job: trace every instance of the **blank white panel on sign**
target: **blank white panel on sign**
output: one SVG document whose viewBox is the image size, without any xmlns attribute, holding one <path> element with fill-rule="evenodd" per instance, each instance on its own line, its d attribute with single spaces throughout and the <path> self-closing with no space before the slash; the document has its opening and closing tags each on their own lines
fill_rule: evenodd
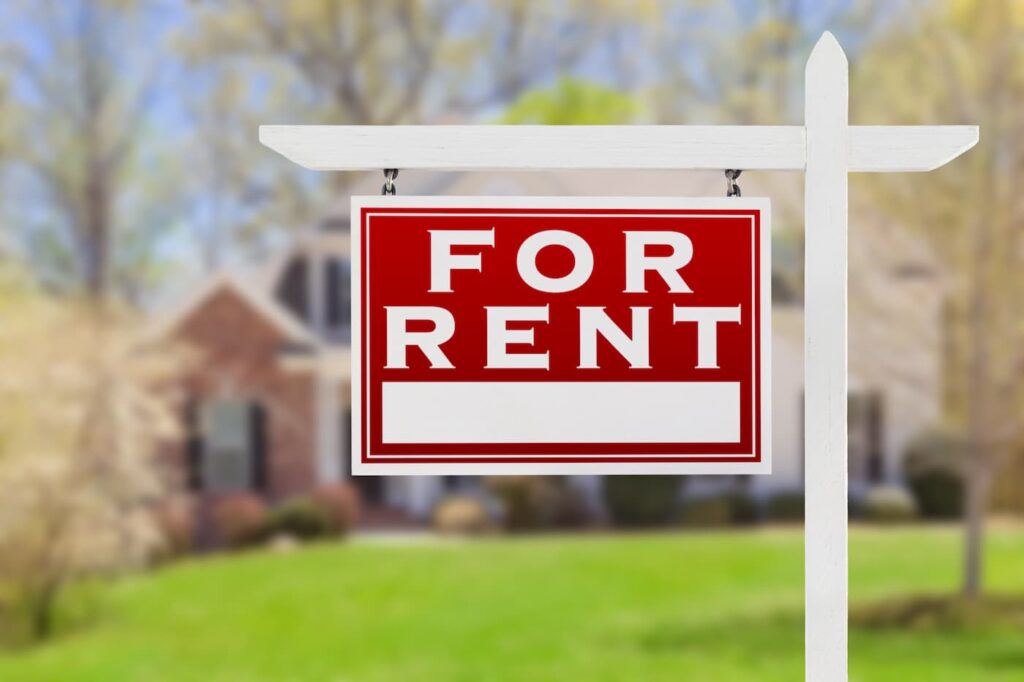
<svg viewBox="0 0 1024 682">
<path fill-rule="evenodd" d="M 740 384 L 736 382 L 384 382 L 382 386 L 383 438 L 384 443 L 423 444 L 452 443 L 594 443 L 622 441 L 640 443 L 679 442 L 734 443 L 740 439 Z"/>
</svg>

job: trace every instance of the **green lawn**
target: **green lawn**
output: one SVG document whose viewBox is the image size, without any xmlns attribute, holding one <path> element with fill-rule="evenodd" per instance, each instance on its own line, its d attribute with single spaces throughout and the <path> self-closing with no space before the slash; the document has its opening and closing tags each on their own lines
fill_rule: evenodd
<svg viewBox="0 0 1024 682">
<path fill-rule="evenodd" d="M 538 680 L 557 682 L 608 680 L 681 681 L 802 680 L 802 536 L 798 530 L 760 532 L 502 539 L 460 543 L 383 544 L 366 541 L 318 546 L 288 554 L 255 554 L 190 562 L 114 586 L 93 622 L 61 635 L 55 642 L 20 653 L 0 654 L 0 680 L 5 682 L 136 681 L 242 682 L 259 680 L 344 682 L 357 680 L 402 682 Z M 1024 629 L 988 629 L 944 632 L 851 631 L 851 678 L 855 680 L 954 682 L 1024 680 Z M 959 535 L 947 529 L 855 530 L 852 543 L 851 578 L 855 601 L 895 594 L 949 590 L 957 583 Z M 991 534 L 988 582 L 994 591 L 1024 593 L 1024 533 L 1005 530 Z"/>
</svg>

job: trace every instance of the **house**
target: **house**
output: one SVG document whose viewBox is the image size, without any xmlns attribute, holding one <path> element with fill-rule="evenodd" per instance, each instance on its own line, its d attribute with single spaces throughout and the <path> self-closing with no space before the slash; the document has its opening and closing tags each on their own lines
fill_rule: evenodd
<svg viewBox="0 0 1024 682">
<path fill-rule="evenodd" d="M 183 407 L 190 437 L 174 448 L 172 456 L 182 484 L 202 497 L 253 490 L 275 501 L 349 476 L 350 391 L 349 212 L 347 199 L 270 264 L 249 273 L 214 273 L 160 321 L 160 331 L 197 349 L 203 359 L 182 381 L 189 399 Z M 900 229 L 870 229 L 851 225 L 851 281 L 864 283 L 867 312 L 854 305 L 851 312 L 850 481 L 854 494 L 873 484 L 900 482 L 902 455 L 909 440 L 932 424 L 938 415 L 941 295 L 914 240 L 898 238 Z M 786 241 L 787 209 L 801 204 L 790 178 L 744 178 L 741 184 L 746 194 L 773 196 L 777 242 L 773 280 L 773 474 L 762 477 L 699 477 L 688 484 L 692 493 L 741 484 L 759 497 L 803 488 L 803 349 L 799 242 Z M 404 194 L 491 195 L 629 195 L 706 196 L 724 193 L 724 181 L 719 174 L 586 171 L 569 173 L 403 173 L 397 189 Z M 472 489 L 480 483 L 471 477 L 354 477 L 370 515 L 402 521 L 423 520 L 440 497 L 453 490 Z M 600 509 L 600 477 L 581 475 L 570 480 Z M 353 194 L 379 193 L 380 178 L 374 174 L 357 187 Z M 881 246 L 868 235 L 882 234 Z"/>
</svg>

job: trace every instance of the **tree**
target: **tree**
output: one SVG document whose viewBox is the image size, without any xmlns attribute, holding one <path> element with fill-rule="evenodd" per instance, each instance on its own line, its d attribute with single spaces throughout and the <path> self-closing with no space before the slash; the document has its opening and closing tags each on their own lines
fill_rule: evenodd
<svg viewBox="0 0 1024 682">
<path fill-rule="evenodd" d="M 65 289 L 81 289 L 98 298 L 111 292 L 112 284 L 134 289 L 143 272 L 153 242 L 159 235 L 154 226 L 166 217 L 155 208 L 167 198 L 167 187 L 139 182 L 139 164 L 158 168 L 160 159 L 144 155 L 139 143 L 159 86 L 153 44 L 155 5 L 127 0 L 71 0 L 64 2 L 21 2 L 12 8 L 10 23 L 22 27 L 3 47 L 3 57 L 12 74 L 8 102 L 12 111 L 7 192 L 19 197 L 17 223 L 23 231 L 22 243 L 50 282 Z"/>
<path fill-rule="evenodd" d="M 882 214 L 917 232 L 940 260 L 946 292 L 945 412 L 948 426 L 968 444 L 963 594 L 974 598 L 983 586 L 983 533 L 993 479 L 1003 462 L 1018 451 L 1024 430 L 1024 276 L 1024 238 L 1021 228 L 1024 211 L 1016 181 L 1024 168 L 1024 144 L 1016 103 L 1024 99 L 1024 44 L 1020 40 L 1024 6 L 1005 0 L 981 3 L 948 0 L 922 14 L 915 24 L 898 23 L 866 56 L 855 73 L 859 122 L 896 124 L 969 123 L 981 125 L 981 143 L 963 159 L 942 170 L 921 176 L 887 176 L 884 181 L 863 181 L 872 205 Z"/>
<path fill-rule="evenodd" d="M 345 193 L 351 174 L 312 175 L 300 173 L 253 142 L 258 123 L 395 124 L 470 118 L 492 111 L 533 87 L 548 83 L 586 59 L 604 40 L 635 25 L 634 14 L 652 3 L 621 0 L 558 4 L 505 0 L 483 4 L 444 0 L 312 0 L 284 3 L 273 0 L 211 0 L 194 4 L 192 23 L 176 43 L 192 68 L 210 77 L 213 89 L 235 77 L 260 86 L 238 96 L 247 110 L 226 131 L 213 116 L 205 124 L 220 127 L 218 138 L 230 157 L 224 164 L 246 171 L 225 186 L 232 196 L 227 220 L 249 235 L 270 228 L 287 228 L 308 222 L 330 195 Z M 237 136 L 239 143 L 226 144 L 224 134 Z"/>
<path fill-rule="evenodd" d="M 666 5 L 657 23 L 649 29 L 650 37 L 647 44 L 655 62 L 647 67 L 652 75 L 650 87 L 651 115 L 655 123 L 678 123 L 764 125 L 802 124 L 804 103 L 804 69 L 809 52 L 826 28 L 841 35 L 848 54 L 855 58 L 861 45 L 867 44 L 879 29 L 882 18 L 891 12 L 896 0 L 865 0 L 855 3 L 812 3 L 799 0 L 767 0 L 756 3 L 734 0 L 720 3 L 683 2 Z M 801 237 L 803 217 L 802 177 L 788 172 L 757 171 L 759 186 L 772 194 L 775 232 L 788 231 L 788 238 Z M 793 291 L 802 291 L 802 270 L 798 261 L 776 269 L 775 274 L 785 278 Z"/>
<path fill-rule="evenodd" d="M 611 125 L 635 122 L 640 114 L 641 108 L 635 98 L 618 90 L 580 80 L 565 77 L 559 80 L 553 88 L 525 93 L 508 107 L 502 117 L 502 122 L 510 124 L 576 125 Z"/>
<path fill-rule="evenodd" d="M 653 52 L 656 57 L 654 95 L 656 118 L 661 122 L 687 121 L 747 124 L 795 124 L 803 121 L 804 64 L 811 49 L 825 29 L 841 34 L 847 52 L 855 56 L 859 46 L 870 39 L 887 13 L 881 9 L 897 3 L 866 0 L 856 3 L 810 3 L 799 0 L 767 0 L 755 3 L 736 0 L 718 3 L 680 2 L 668 6 L 651 32 Z"/>
<path fill-rule="evenodd" d="M 184 196 L 182 211 L 187 217 L 190 235 L 200 251 L 202 269 L 208 273 L 225 264 L 231 254 L 230 247 L 258 239 L 260 221 L 287 222 L 286 216 L 303 215 L 308 212 L 304 202 L 305 194 L 299 172 L 280 179 L 273 204 L 279 207 L 281 216 L 275 217 L 247 210 L 250 204 L 260 202 L 249 193 L 264 180 L 252 174 L 253 167 L 259 165 L 254 149 L 253 131 L 259 123 L 246 100 L 250 95 L 250 85 L 238 70 L 208 64 L 204 73 L 192 80 L 182 97 L 193 134 L 183 141 L 181 152 L 191 170 L 180 180 Z"/>
<path fill-rule="evenodd" d="M 45 638 L 52 632 L 55 607 L 64 588 L 81 577 L 107 573 L 143 563 L 159 543 L 150 508 L 161 491 L 160 471 L 154 459 L 159 441 L 176 433 L 169 394 L 160 389 L 171 379 L 182 357 L 177 350 L 155 347 L 140 336 L 137 317 L 107 302 L 59 300 L 46 295 L 8 264 L 0 267 L 0 356 L 4 358 L 4 370 L 0 378 L 0 579 L 3 616 L 21 616 L 32 638 Z"/>
</svg>

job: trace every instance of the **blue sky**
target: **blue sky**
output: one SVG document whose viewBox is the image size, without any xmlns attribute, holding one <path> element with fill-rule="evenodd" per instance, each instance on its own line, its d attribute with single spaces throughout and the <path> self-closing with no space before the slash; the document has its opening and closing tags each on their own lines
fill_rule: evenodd
<svg viewBox="0 0 1024 682">
<path fill-rule="evenodd" d="M 174 37 L 189 30 L 190 10 L 188 3 L 160 0 L 143 3 L 145 13 L 139 50 L 122 64 L 117 77 L 138 80 L 145 74 L 157 79 L 144 130 L 143 157 L 147 164 L 158 165 L 170 159 L 180 165 L 181 182 L 188 180 L 190 159 L 184 156 L 195 135 L 195 123 L 188 109 L 186 95 L 193 96 L 217 85 L 208 69 L 186 67 L 170 44 Z M 215 198 L 200 192 L 170 210 L 173 217 L 161 215 L 163 236 L 154 246 L 158 258 L 177 278 L 193 278 L 198 270 L 198 247 L 192 226 L 206 220 Z M 654 55 L 635 33 L 618 46 L 606 45 L 596 48 L 574 72 L 580 78 L 620 86 L 622 75 L 615 65 L 617 54 L 626 53 L 635 57 L 631 85 L 642 89 L 657 77 L 663 55 Z M 0 26 L 0 44 L 15 44 L 35 56 L 37 63 L 47 68 L 70 68 L 55 55 L 49 32 L 41 28 L 38 12 L 48 4 L 29 1 L 13 5 Z M 703 33 L 710 31 L 726 32 L 756 24 L 762 18 L 766 3 L 755 0 L 733 0 L 729 2 L 706 3 L 707 9 L 687 13 L 688 30 Z M 804 52 L 823 29 L 834 29 L 852 57 L 859 51 L 863 36 L 829 23 L 855 6 L 850 0 L 817 1 L 803 0 L 800 7 L 804 44 L 796 48 Z M 689 75 L 700 85 L 708 67 L 701 43 L 679 45 L 679 53 L 670 57 L 686 65 Z M 31 103 L 37 98 L 24 74 L 8 67 L 6 75 L 15 98 Z M 254 118 L 259 119 L 262 75 L 256 67 L 245 70 L 249 82 Z M 57 24 L 67 29 L 75 19 L 79 2 L 50 3 L 57 10 Z M 233 249 L 228 255 L 228 262 L 244 262 L 248 257 L 244 250 Z M 290 170 L 310 184 L 320 179 L 292 165 Z M 497 109 L 476 112 L 480 120 L 492 119 L 499 113 Z M 283 234 L 269 240 L 268 248 L 279 248 Z M 22 215 L 39 213 L 34 206 L 21 205 Z M 267 149 L 267 164 L 279 163 Z M 258 145 L 255 128 L 250 133 L 253 146 Z M 664 21 L 680 20 L 669 13 Z M 109 46 L 118 54 L 121 46 Z M 290 122 L 303 123 L 297 118 Z"/>
</svg>

